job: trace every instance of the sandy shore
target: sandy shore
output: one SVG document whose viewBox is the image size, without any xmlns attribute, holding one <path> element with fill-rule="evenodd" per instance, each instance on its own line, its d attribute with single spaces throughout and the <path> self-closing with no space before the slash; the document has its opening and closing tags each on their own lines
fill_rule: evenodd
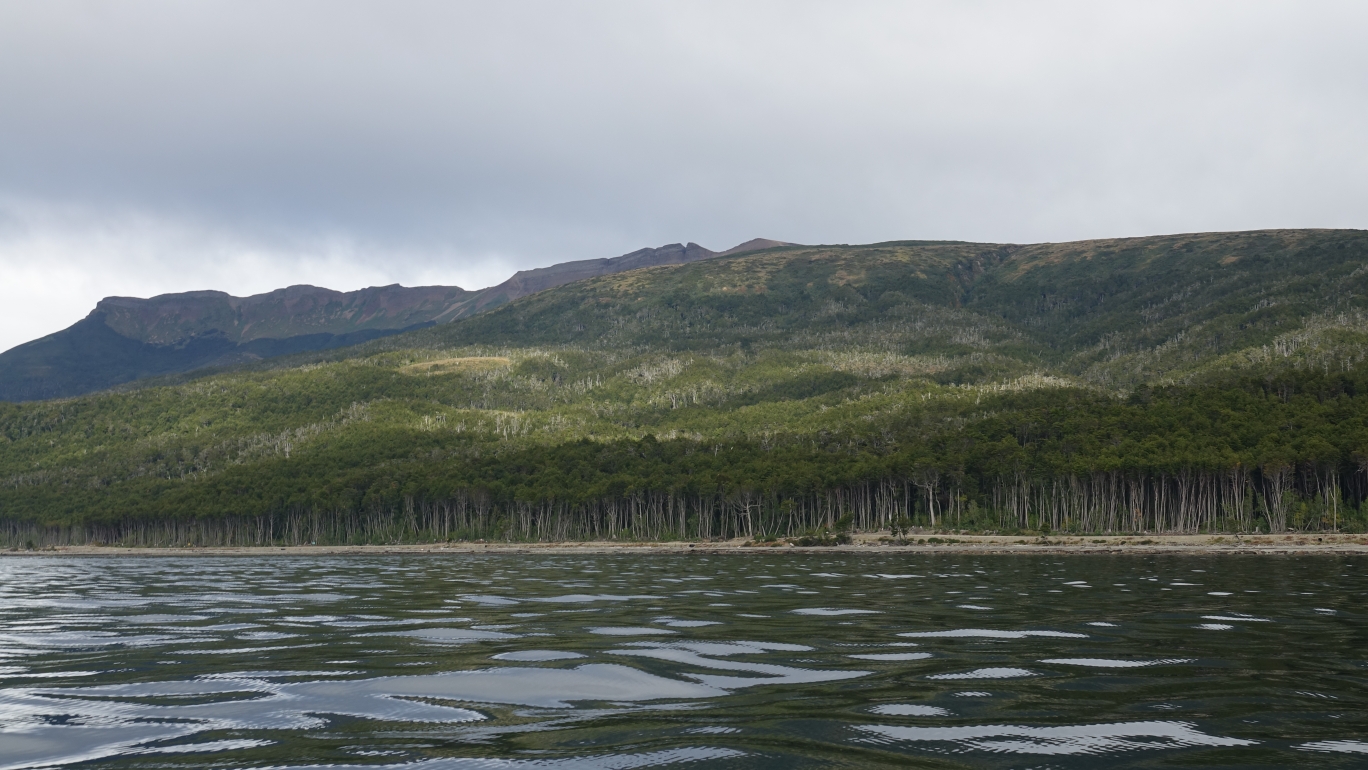
<svg viewBox="0 0 1368 770">
<path fill-rule="evenodd" d="M 841 553 L 978 553 L 1001 554 L 1044 553 L 1062 554 L 1153 553 L 1180 554 L 1368 554 L 1368 535 L 1327 534 L 1229 535 L 1156 535 L 1035 537 L 978 535 L 918 535 L 905 542 L 895 542 L 875 532 L 856 535 L 852 544 L 830 547 L 798 547 L 787 544 L 753 543 L 743 539 L 707 542 L 608 542 L 600 541 L 544 543 L 467 542 L 422 544 L 341 546 L 132 548 L 112 546 L 72 546 L 29 551 L 0 551 L 0 556 L 208 556 L 438 554 L 507 553 L 511 554 L 718 553 L 832 552 Z"/>
</svg>

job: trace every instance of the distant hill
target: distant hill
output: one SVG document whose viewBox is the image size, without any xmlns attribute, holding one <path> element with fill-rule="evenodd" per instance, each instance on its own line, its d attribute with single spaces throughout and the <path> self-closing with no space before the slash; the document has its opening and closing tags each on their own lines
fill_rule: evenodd
<svg viewBox="0 0 1368 770">
<path fill-rule="evenodd" d="M 617 258 L 569 262 L 519 273 L 503 283 L 477 292 L 446 286 L 406 287 L 395 285 L 342 292 L 302 284 L 240 299 L 220 291 L 199 291 L 162 295 L 148 299 L 112 297 L 100 301 L 90 315 L 67 329 L 0 353 L 0 401 L 29 401 L 74 396 L 144 378 L 316 350 L 333 349 L 475 315 L 526 295 L 585 278 L 658 265 L 679 264 L 786 244 L 758 238 L 722 253 L 714 252 L 692 243 L 637 251 Z"/>
<path fill-rule="evenodd" d="M 216 290 L 163 295 L 147 299 L 112 297 L 100 301 L 90 315 L 64 330 L 0 353 L 0 400 L 25 401 L 74 396 L 146 377 L 236 363 L 294 353 L 352 345 L 372 339 L 432 325 L 434 317 L 472 293 L 456 287 L 403 287 L 396 285 L 344 293 L 311 286 L 295 286 L 241 299 Z"/>
<path fill-rule="evenodd" d="M 182 371 L 75 398 L 0 405 L 0 546 L 27 543 L 234 544 L 749 537 L 834 543 L 845 526 L 904 534 L 909 527 L 1018 533 L 1368 531 L 1368 231 L 1266 230 L 1021 245 L 915 241 L 819 246 L 768 243 L 727 255 L 683 245 L 520 275 L 465 317 L 344 347 L 311 350 L 209 370 Z M 305 336 L 374 333 L 381 315 L 403 324 L 471 302 L 473 294 L 431 294 L 408 316 L 392 304 L 345 295 L 351 315 L 302 294 L 260 302 L 294 309 L 259 312 L 215 294 L 160 306 L 105 304 L 83 331 L 86 350 L 61 350 L 62 337 L 45 348 L 59 361 L 99 354 L 92 368 L 126 366 L 125 349 L 146 345 L 203 359 Z"/>
</svg>

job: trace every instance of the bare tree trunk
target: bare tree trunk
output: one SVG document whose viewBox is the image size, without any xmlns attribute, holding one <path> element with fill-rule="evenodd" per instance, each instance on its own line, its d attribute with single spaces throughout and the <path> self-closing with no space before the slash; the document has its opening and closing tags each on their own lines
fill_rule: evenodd
<svg viewBox="0 0 1368 770">
<path fill-rule="evenodd" d="M 1287 507 L 1286 495 L 1292 478 L 1292 470 L 1290 466 L 1269 464 L 1263 468 L 1264 487 L 1265 491 L 1264 502 L 1265 514 L 1272 532 L 1281 532 L 1286 529 Z"/>
</svg>

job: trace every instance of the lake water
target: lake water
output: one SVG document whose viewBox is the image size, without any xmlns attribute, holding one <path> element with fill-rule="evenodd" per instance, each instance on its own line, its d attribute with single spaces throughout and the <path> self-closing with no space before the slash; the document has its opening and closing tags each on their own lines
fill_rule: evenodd
<svg viewBox="0 0 1368 770">
<path fill-rule="evenodd" d="M 0 767 L 186 767 L 625 768 L 690 766 L 730 768 L 917 766 L 935 767 L 1366 766 L 1368 760 L 1368 575 L 1358 557 L 746 553 L 733 555 L 515 555 L 0 559 Z"/>
</svg>

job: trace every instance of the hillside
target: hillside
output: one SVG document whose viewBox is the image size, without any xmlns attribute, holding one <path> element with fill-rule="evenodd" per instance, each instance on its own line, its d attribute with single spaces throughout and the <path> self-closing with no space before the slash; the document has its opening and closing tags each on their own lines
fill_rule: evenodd
<svg viewBox="0 0 1368 770">
<path fill-rule="evenodd" d="M 972 380 L 1027 371 L 1044 372 L 1107 388 L 1187 381 L 1213 371 L 1234 371 L 1298 353 L 1338 367 L 1337 354 L 1355 355 L 1368 281 L 1368 233 L 1357 231 L 1270 231 L 1251 233 L 1170 236 L 1027 246 L 906 242 L 853 247 L 784 247 L 715 263 L 634 272 L 577 283 L 456 326 L 406 337 L 422 344 L 537 344 L 644 349 L 713 350 L 734 346 L 851 349 L 905 357 L 923 356 L 922 366 L 935 366 L 938 378 Z"/>
<path fill-rule="evenodd" d="M 782 242 L 756 238 L 722 252 L 714 252 L 691 242 L 685 245 L 671 244 L 657 248 L 647 248 L 614 258 L 574 261 L 518 272 L 503 283 L 480 291 L 465 300 L 456 303 L 435 318 L 438 323 L 466 318 L 524 296 L 580 280 L 654 266 L 683 264 L 723 256 L 730 256 L 778 246 L 791 245 Z"/>
<path fill-rule="evenodd" d="M 0 400 L 27 401 L 78 395 L 147 377 L 315 350 L 343 347 L 433 324 L 432 317 L 469 293 L 457 287 L 404 288 L 396 285 L 343 293 L 310 286 L 297 286 L 244 298 L 213 291 L 163 295 L 147 299 L 112 297 L 100 301 L 90 315 L 65 330 L 0 353 Z"/>
<path fill-rule="evenodd" d="M 1017 246 L 915 242 L 819 247 L 780 245 L 753 252 L 598 276 L 535 293 L 469 318 L 372 341 L 119 392 L 0 409 L 0 535 L 12 542 L 353 542 L 488 537 L 519 539 L 822 536 L 844 519 L 860 529 L 916 526 L 994 531 L 1236 531 L 1362 527 L 1368 524 L 1368 373 L 1361 364 L 1368 341 L 1368 234 L 1358 231 L 1268 231 Z"/>
<path fill-rule="evenodd" d="M 478 314 L 523 296 L 577 280 L 655 265 L 679 264 L 783 244 L 758 238 L 719 254 L 692 243 L 644 249 L 615 258 L 565 263 L 518 273 L 500 285 L 477 291 L 441 286 L 420 287 L 384 286 L 343 293 L 313 286 L 294 286 L 250 297 L 235 297 L 219 291 L 197 291 L 147 298 L 110 297 L 100 301 L 90 315 L 65 330 L 0 353 L 0 401 L 28 401 L 75 396 L 150 377 L 236 364 L 308 351 L 334 349 Z"/>
</svg>

